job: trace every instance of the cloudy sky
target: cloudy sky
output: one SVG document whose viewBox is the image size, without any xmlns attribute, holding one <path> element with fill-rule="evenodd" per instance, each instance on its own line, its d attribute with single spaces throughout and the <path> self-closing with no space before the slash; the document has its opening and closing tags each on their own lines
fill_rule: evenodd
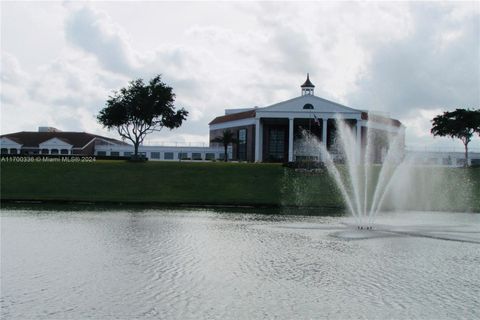
<svg viewBox="0 0 480 320">
<path fill-rule="evenodd" d="M 208 142 L 208 122 L 228 108 L 264 106 L 298 96 L 307 71 L 316 87 L 316 95 L 356 108 L 380 111 L 402 121 L 407 128 L 407 144 L 411 146 L 459 147 L 459 142 L 444 138 L 432 138 L 429 133 L 431 119 L 439 113 L 459 107 L 480 108 L 480 2 L 331 2 L 325 3 L 223 2 L 1 2 L 1 134 L 35 130 L 39 126 L 52 126 L 67 131 L 85 131 L 117 138 L 116 132 L 109 132 L 96 122 L 96 116 L 113 90 L 126 86 L 130 80 L 138 78 L 148 79 L 159 73 L 177 95 L 176 105 L 190 111 L 189 119 L 181 129 L 165 131 L 147 138 L 147 143 L 172 142 Z M 472 147 L 480 148 L 478 136 L 472 143 Z"/>
</svg>

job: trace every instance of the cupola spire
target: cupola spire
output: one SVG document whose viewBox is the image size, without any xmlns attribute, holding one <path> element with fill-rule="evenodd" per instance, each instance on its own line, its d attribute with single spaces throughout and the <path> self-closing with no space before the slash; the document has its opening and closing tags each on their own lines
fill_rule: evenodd
<svg viewBox="0 0 480 320">
<path fill-rule="evenodd" d="M 314 87 L 315 87 L 309 78 L 309 73 L 307 73 L 307 78 L 305 82 L 301 85 L 301 92 L 302 96 L 305 95 L 314 95 Z"/>
</svg>

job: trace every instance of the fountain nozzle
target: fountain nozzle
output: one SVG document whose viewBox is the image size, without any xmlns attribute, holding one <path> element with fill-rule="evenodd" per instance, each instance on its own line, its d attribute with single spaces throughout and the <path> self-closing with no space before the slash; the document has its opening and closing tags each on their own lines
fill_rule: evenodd
<svg viewBox="0 0 480 320">
<path fill-rule="evenodd" d="M 373 227 L 371 226 L 359 226 L 361 225 L 357 226 L 357 229 L 360 230 L 365 230 L 363 229 L 368 230 L 372 230 Z"/>
</svg>

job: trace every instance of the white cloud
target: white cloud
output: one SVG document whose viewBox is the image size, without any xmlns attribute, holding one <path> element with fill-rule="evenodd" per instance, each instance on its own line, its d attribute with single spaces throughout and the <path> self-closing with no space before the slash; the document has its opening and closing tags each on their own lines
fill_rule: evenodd
<svg viewBox="0 0 480 320">
<path fill-rule="evenodd" d="M 184 134 L 174 133 L 165 131 L 161 136 L 150 135 L 144 140 L 144 145 L 166 145 L 189 146 L 193 146 L 208 147 L 209 143 L 208 144 L 209 135 L 207 134 L 202 135 Z"/>
<path fill-rule="evenodd" d="M 352 104 L 369 105 L 376 109 L 390 112 L 397 117 L 402 117 L 412 110 L 420 108 L 439 109 L 453 109 L 459 107 L 478 107 L 480 103 L 480 58 L 479 54 L 480 46 L 480 30 L 479 9 L 474 10 L 475 14 L 460 23 L 456 23 L 449 9 L 456 6 L 453 2 L 447 6 L 438 6 L 434 3 L 426 4 L 413 4 L 411 10 L 415 24 L 413 32 L 403 39 L 380 44 L 375 47 L 365 73 L 357 80 L 357 90 L 349 95 L 349 100 Z"/>
<path fill-rule="evenodd" d="M 66 21 L 66 38 L 69 42 L 85 51 L 92 54 L 97 58 L 104 68 L 111 71 L 127 74 L 131 73 L 138 65 L 136 56 L 129 44 L 128 36 L 117 24 L 112 21 L 107 14 L 97 11 L 87 6 L 85 6 L 70 13 Z"/>
<path fill-rule="evenodd" d="M 226 3 L 217 4 L 157 3 L 124 3 L 69 2 L 48 4 L 48 8 L 41 8 L 41 19 L 32 14 L 35 5 L 9 3 L 2 14 L 6 23 L 2 31 L 7 40 L 2 48 L 2 132 L 33 130 L 40 125 L 54 125 L 67 130 L 78 130 L 106 134 L 94 118 L 112 90 L 126 86 L 128 81 L 139 77 L 148 79 L 159 72 L 177 95 L 176 104 L 191 111 L 186 125 L 177 130 L 161 132 L 150 137 L 151 141 L 200 140 L 208 142 L 208 122 L 223 112 L 223 108 L 262 106 L 297 96 L 307 71 L 316 86 L 317 95 L 356 107 L 389 112 L 407 125 L 408 140 L 413 142 L 438 143 L 429 134 L 429 120 L 434 112 L 443 111 L 445 107 L 478 107 L 480 98 L 479 48 L 479 10 L 477 6 L 452 3 L 413 4 L 409 3 L 345 3 L 339 2 L 317 3 Z M 24 48 L 35 45 L 39 34 L 46 41 L 42 54 L 37 57 L 32 50 L 31 61 Z M 50 11 L 56 14 L 51 23 L 41 24 Z M 21 27 L 29 23 L 36 18 L 35 30 Z M 4 12 L 18 15 L 18 23 Z M 28 46 L 21 43 L 24 38 Z"/>
</svg>

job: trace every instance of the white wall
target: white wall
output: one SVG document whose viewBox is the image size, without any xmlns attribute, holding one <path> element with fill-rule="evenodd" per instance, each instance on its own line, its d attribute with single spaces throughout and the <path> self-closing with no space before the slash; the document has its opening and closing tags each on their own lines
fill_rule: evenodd
<svg viewBox="0 0 480 320">
<path fill-rule="evenodd" d="M 465 154 L 461 152 L 424 151 L 408 150 L 407 148 L 406 153 L 407 157 L 411 157 L 414 164 L 421 165 L 447 166 L 454 167 L 460 167 L 464 165 Z M 480 153 L 476 152 L 469 152 L 469 165 L 471 164 L 473 159 L 480 160 Z"/>
<path fill-rule="evenodd" d="M 3 149 L 8 149 L 7 155 L 8 154 L 10 154 L 12 149 L 13 149 L 17 150 L 15 154 L 19 154 L 21 149 L 22 145 L 16 142 L 5 137 L 2 137 L 0 140 L 0 147 Z"/>
<path fill-rule="evenodd" d="M 139 146 L 139 153 L 145 155 L 149 160 L 156 161 L 178 161 L 182 159 L 178 158 L 180 154 L 186 155 L 186 159 L 193 160 L 194 156 L 201 156 L 195 161 L 203 161 L 214 160 L 212 159 L 207 159 L 207 154 L 213 154 L 215 160 L 223 160 L 224 148 L 196 147 L 191 147 L 187 146 L 183 147 L 169 146 Z M 108 156 L 112 156 L 112 153 L 118 152 L 120 156 L 128 156 L 134 153 L 134 146 L 113 146 L 97 145 L 95 148 L 95 155 L 102 155 L 103 153 Z M 232 159 L 232 149 L 230 145 L 227 150 L 228 158 Z M 160 153 L 159 158 L 152 158 L 152 153 Z M 170 154 L 174 157 L 171 159 L 167 159 L 165 154 Z"/>
</svg>

